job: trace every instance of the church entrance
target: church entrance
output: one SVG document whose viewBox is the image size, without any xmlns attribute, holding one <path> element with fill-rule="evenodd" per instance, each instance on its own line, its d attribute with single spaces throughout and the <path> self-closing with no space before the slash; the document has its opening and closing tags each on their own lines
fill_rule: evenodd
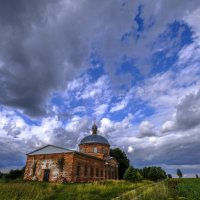
<svg viewBox="0 0 200 200">
<path fill-rule="evenodd" d="M 50 171 L 49 169 L 45 169 L 44 172 L 43 181 L 48 182 L 49 181 Z"/>
</svg>

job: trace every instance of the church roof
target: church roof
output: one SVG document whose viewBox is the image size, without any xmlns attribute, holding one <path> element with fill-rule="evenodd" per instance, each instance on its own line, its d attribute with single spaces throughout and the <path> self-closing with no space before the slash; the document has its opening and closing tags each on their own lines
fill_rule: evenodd
<svg viewBox="0 0 200 200">
<path fill-rule="evenodd" d="M 94 144 L 92 143 L 105 144 L 110 145 L 107 139 L 102 136 L 98 135 L 97 134 L 97 130 L 98 128 L 96 124 L 94 123 L 92 127 L 92 135 L 87 136 L 83 138 L 80 142 L 80 144 Z"/>
<path fill-rule="evenodd" d="M 73 152 L 73 151 L 68 149 L 52 145 L 47 145 L 43 147 L 29 153 L 26 155 L 33 155 L 48 154 L 63 153 Z"/>
<path fill-rule="evenodd" d="M 28 155 L 43 155 L 50 154 L 65 153 L 69 153 L 74 152 L 72 153 L 78 154 L 82 156 L 90 157 L 94 159 L 102 160 L 102 159 L 91 155 L 76 151 L 70 150 L 65 148 L 52 145 L 47 145 L 45 146 L 40 148 L 27 154 Z"/>
<path fill-rule="evenodd" d="M 102 136 L 93 134 L 94 135 L 90 135 L 83 138 L 80 142 L 80 144 L 89 144 L 93 143 L 104 144 L 110 145 L 107 139 Z"/>
</svg>

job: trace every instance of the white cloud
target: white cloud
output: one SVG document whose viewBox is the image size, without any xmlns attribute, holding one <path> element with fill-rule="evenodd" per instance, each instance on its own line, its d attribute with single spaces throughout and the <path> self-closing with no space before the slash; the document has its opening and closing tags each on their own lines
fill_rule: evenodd
<svg viewBox="0 0 200 200">
<path fill-rule="evenodd" d="M 139 137 L 150 137 L 155 135 L 154 127 L 152 123 L 148 121 L 144 121 L 140 124 L 139 129 Z"/>
<path fill-rule="evenodd" d="M 108 107 L 108 104 L 102 104 L 98 106 L 95 108 L 95 116 L 99 116 L 103 115 L 106 111 Z"/>
<path fill-rule="evenodd" d="M 200 90 L 196 93 L 192 93 L 187 95 L 183 98 L 182 98 L 180 102 L 178 103 L 177 108 L 172 121 L 167 121 L 163 124 L 162 129 L 163 133 L 164 132 L 175 130 L 186 130 L 194 127 L 200 124 Z"/>
<path fill-rule="evenodd" d="M 86 99 L 90 98 L 94 99 L 98 101 L 99 100 L 108 98 L 109 101 L 110 90 L 110 86 L 108 78 L 106 75 L 102 75 L 97 81 L 93 83 L 89 82 L 86 86 L 81 94 L 80 98 L 82 99 Z"/>
<path fill-rule="evenodd" d="M 187 14 L 184 18 L 184 19 L 192 28 L 194 32 L 194 34 L 193 38 L 196 40 L 200 41 L 200 26 L 198 22 L 200 20 L 199 11 L 200 13 L 200 9 L 198 5 L 195 10 L 192 11 L 194 12 L 187 12 Z"/>
<path fill-rule="evenodd" d="M 130 153 L 134 152 L 134 148 L 131 146 L 129 146 L 128 149 L 128 153 Z"/>
<path fill-rule="evenodd" d="M 132 89 L 130 89 L 127 94 L 123 97 L 122 96 L 122 100 L 114 105 L 110 110 L 111 113 L 125 109 L 128 105 L 129 101 L 133 98 L 133 93 Z"/>
<path fill-rule="evenodd" d="M 79 107 L 75 107 L 73 110 L 73 114 L 80 113 L 81 112 L 85 112 L 86 111 L 86 107 L 84 106 L 77 106 Z"/>
<path fill-rule="evenodd" d="M 166 121 L 162 126 L 161 130 L 163 133 L 166 132 L 173 131 L 174 130 L 176 125 L 175 125 L 174 121 Z"/>
</svg>

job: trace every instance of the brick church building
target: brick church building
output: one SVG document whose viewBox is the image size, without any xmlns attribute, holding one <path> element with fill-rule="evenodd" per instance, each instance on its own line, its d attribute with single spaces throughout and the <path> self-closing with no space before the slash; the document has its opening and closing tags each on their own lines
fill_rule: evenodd
<svg viewBox="0 0 200 200">
<path fill-rule="evenodd" d="M 55 182 L 88 182 L 100 180 L 111 179 L 118 179 L 118 163 L 115 158 L 110 156 L 110 145 L 106 138 L 97 134 L 97 126 L 94 124 L 92 128 L 92 135 L 88 135 L 81 140 L 79 146 L 79 151 L 75 151 L 53 145 L 49 145 L 45 146 L 27 154 L 27 159 L 24 178 L 26 180 L 33 180 Z"/>
</svg>

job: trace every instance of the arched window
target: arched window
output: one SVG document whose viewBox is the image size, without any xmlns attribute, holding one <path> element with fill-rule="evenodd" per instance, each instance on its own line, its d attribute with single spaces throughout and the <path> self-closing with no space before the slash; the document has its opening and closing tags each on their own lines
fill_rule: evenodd
<svg viewBox="0 0 200 200">
<path fill-rule="evenodd" d="M 94 171 L 93 167 L 91 167 L 90 174 L 91 177 L 95 176 L 94 175 Z"/>
<path fill-rule="evenodd" d="M 88 174 L 88 170 L 87 165 L 85 165 L 84 170 L 84 176 L 86 177 Z"/>
<path fill-rule="evenodd" d="M 94 153 L 97 153 L 97 147 L 94 147 Z"/>
<path fill-rule="evenodd" d="M 99 171 L 97 167 L 96 170 L 96 177 L 99 177 Z"/>
<path fill-rule="evenodd" d="M 101 177 L 103 177 L 103 169 L 101 169 Z"/>
<path fill-rule="evenodd" d="M 76 174 L 79 178 L 80 174 L 81 166 L 79 162 L 77 165 L 77 169 Z"/>
</svg>

